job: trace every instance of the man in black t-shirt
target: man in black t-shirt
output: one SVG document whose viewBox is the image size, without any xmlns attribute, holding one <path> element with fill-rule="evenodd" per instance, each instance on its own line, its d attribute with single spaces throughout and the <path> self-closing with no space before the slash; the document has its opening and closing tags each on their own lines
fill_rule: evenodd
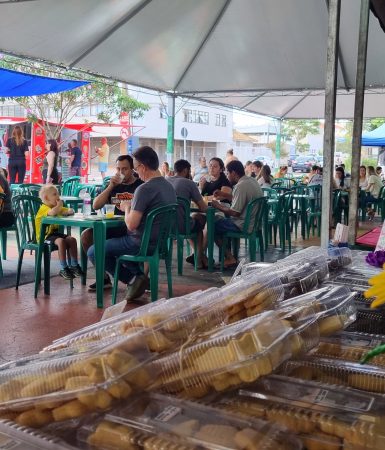
<svg viewBox="0 0 385 450">
<path fill-rule="evenodd" d="M 112 204 L 112 198 L 116 196 L 117 193 L 134 193 L 137 187 L 144 183 L 139 178 L 134 177 L 133 166 L 133 160 L 131 156 L 127 154 L 128 155 L 120 155 L 116 161 L 116 174 L 112 177 L 108 186 L 94 199 L 93 208 L 96 210 L 103 208 L 105 204 Z M 127 228 L 124 221 L 122 221 L 122 226 L 118 228 L 113 228 L 107 229 L 106 238 L 107 239 L 124 236 L 127 232 Z M 81 241 L 84 251 L 87 253 L 88 248 L 93 244 L 93 230 L 90 228 L 84 231 L 81 236 Z M 124 213 L 115 206 L 115 214 L 124 215 Z M 89 289 L 93 290 L 93 285 L 91 285 Z"/>
<path fill-rule="evenodd" d="M 74 138 L 71 142 L 71 154 L 70 158 L 71 164 L 71 176 L 80 176 L 81 172 L 81 164 L 82 154 L 80 149 L 78 146 L 78 141 Z"/>
</svg>

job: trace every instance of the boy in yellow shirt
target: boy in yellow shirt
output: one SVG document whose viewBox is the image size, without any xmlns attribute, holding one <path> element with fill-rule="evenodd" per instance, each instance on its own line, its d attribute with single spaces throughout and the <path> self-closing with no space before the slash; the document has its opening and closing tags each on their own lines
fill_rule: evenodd
<svg viewBox="0 0 385 450">
<path fill-rule="evenodd" d="M 68 280 L 82 276 L 83 272 L 78 263 L 77 242 L 75 238 L 59 232 L 59 225 L 51 225 L 46 228 L 45 242 L 55 244 L 58 248 L 58 252 L 61 268 L 59 275 Z M 63 203 L 60 199 L 58 190 L 55 186 L 48 184 L 42 187 L 39 192 L 39 196 L 43 203 L 36 214 L 35 223 L 37 242 L 40 238 L 42 219 L 47 216 L 67 216 L 75 214 L 72 209 L 63 207 Z M 70 257 L 70 268 L 67 262 L 67 249 Z"/>
</svg>

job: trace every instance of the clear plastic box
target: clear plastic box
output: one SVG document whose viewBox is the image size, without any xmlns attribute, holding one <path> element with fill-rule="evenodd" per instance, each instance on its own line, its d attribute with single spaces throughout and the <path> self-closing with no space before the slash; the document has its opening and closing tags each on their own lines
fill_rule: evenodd
<svg viewBox="0 0 385 450">
<path fill-rule="evenodd" d="M 368 309 L 362 309 L 358 308 L 356 320 L 346 329 L 351 332 L 359 332 L 364 333 L 377 334 L 385 336 L 385 312 L 382 308 L 378 310 Z"/>
<path fill-rule="evenodd" d="M 322 382 L 329 384 L 336 384 L 365 391 L 378 394 L 385 394 L 385 369 L 375 366 L 361 364 L 324 358 L 318 358 L 310 356 L 301 360 L 294 360 L 286 362 L 282 367 L 281 374 L 297 378 Z"/>
<path fill-rule="evenodd" d="M 30 365 L 24 360 L 23 366 L 18 366 L 0 371 L 0 418 L 13 420 L 20 425 L 38 428 L 50 423 L 75 418 L 96 411 L 104 411 L 120 400 L 125 399 L 137 392 L 146 389 L 156 374 L 148 369 L 146 364 L 152 361 L 154 356 L 148 349 L 141 333 L 134 336 L 110 340 L 99 347 L 93 346 L 90 351 L 76 355 L 54 358 L 47 361 L 46 354 L 42 354 L 42 362 L 38 363 L 38 358 L 32 356 Z"/>
<path fill-rule="evenodd" d="M 102 341 L 113 336 L 124 336 L 144 332 L 143 337 L 146 341 L 149 349 L 153 352 L 169 351 L 179 347 L 194 333 L 204 330 L 209 330 L 223 323 L 225 318 L 224 311 L 214 307 L 213 300 L 219 302 L 221 298 L 220 289 L 211 289 L 188 296 L 159 301 L 129 311 L 118 316 L 92 325 L 61 339 L 45 349 L 45 351 L 52 351 L 64 347 L 80 347 L 85 343 Z"/>
<path fill-rule="evenodd" d="M 128 406 L 107 415 L 102 422 L 82 427 L 79 431 L 78 436 L 79 441 L 113 450 L 132 447 L 119 446 L 123 442 L 129 443 L 137 449 L 156 450 L 177 449 L 190 450 L 197 449 L 238 450 L 242 449 L 275 450 L 298 450 L 302 449 L 301 442 L 281 427 L 264 421 L 243 417 L 239 417 L 211 407 L 157 394 L 150 394 L 137 399 Z"/>
<path fill-rule="evenodd" d="M 0 449 L 25 450 L 73 450 L 76 448 L 57 438 L 48 434 L 15 424 L 15 422 L 0 420 Z"/>
<path fill-rule="evenodd" d="M 202 397 L 212 390 L 221 391 L 237 386 L 243 383 L 250 383 L 262 376 L 270 373 L 281 363 L 291 357 L 297 348 L 297 342 L 290 339 L 297 333 L 285 321 L 281 320 L 276 312 L 268 311 L 251 318 L 215 330 L 210 334 L 197 336 L 195 341 L 182 347 L 179 351 L 158 359 L 152 363 L 154 370 L 161 374 L 150 389 L 161 389 L 165 392 L 183 395 L 189 398 Z"/>
<path fill-rule="evenodd" d="M 347 267 L 352 264 L 353 259 L 352 258 L 352 254 L 350 249 L 346 247 L 334 247 L 328 249 L 328 263 L 329 271 L 337 270 L 342 268 Z"/>
<path fill-rule="evenodd" d="M 382 425 L 385 406 L 384 400 L 378 396 L 373 396 L 340 387 L 324 385 L 310 381 L 296 380 L 286 377 L 271 375 L 250 386 L 235 393 L 230 393 L 220 398 L 213 398 L 215 405 L 233 413 L 246 415 L 274 422 L 286 427 L 298 436 L 309 449 L 319 449 L 382 450 L 385 445 L 385 430 Z"/>
<path fill-rule="evenodd" d="M 332 343 L 338 344 L 344 346 L 352 346 L 362 348 L 369 350 L 377 346 L 385 343 L 385 339 L 384 335 L 377 334 L 373 334 L 357 332 L 352 332 L 342 331 L 329 337 L 324 337 L 320 340 L 323 342 Z"/>
</svg>

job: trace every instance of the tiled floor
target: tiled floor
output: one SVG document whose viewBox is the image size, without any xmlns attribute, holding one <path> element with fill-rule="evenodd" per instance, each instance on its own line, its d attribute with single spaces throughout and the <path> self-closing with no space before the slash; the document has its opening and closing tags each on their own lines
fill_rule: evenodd
<svg viewBox="0 0 385 450">
<path fill-rule="evenodd" d="M 79 280 L 75 280 L 75 286 L 71 292 L 68 282 L 55 275 L 51 280 L 51 296 L 46 296 L 40 291 L 37 299 L 33 299 L 33 283 L 23 284 L 17 292 L 13 287 L 0 290 L 0 303 L 1 307 L 0 324 L 0 363 L 37 352 L 54 340 L 79 328 L 100 320 L 103 310 L 96 309 L 96 294 L 88 291 L 87 287 L 81 286 Z M 177 276 L 175 266 L 173 272 L 174 297 L 201 289 L 205 289 L 212 286 L 219 286 L 224 283 L 223 274 L 216 272 L 211 274 L 206 271 L 194 272 L 191 266 L 185 263 L 184 276 Z M 17 252 L 14 240 L 10 237 L 8 247 L 8 260 L 3 263 L 5 270 L 14 276 L 16 272 L 16 266 Z M 305 241 L 300 238 L 294 243 L 294 251 L 312 245 L 320 245 L 317 236 Z M 266 261 L 275 261 L 286 255 L 271 246 L 266 255 Z M 167 286 L 164 282 L 163 269 L 161 269 L 160 296 L 166 296 Z M 362 228 L 363 232 L 380 224 L 376 222 L 366 222 Z M 30 261 L 30 280 L 33 265 L 33 256 L 26 254 L 26 261 Z M 111 291 L 106 291 L 105 298 L 105 306 L 109 306 Z M 120 298 L 124 295 L 124 287 L 121 285 Z M 231 276 L 231 271 L 224 275 Z M 131 305 L 127 308 L 135 307 L 138 305 Z"/>
</svg>

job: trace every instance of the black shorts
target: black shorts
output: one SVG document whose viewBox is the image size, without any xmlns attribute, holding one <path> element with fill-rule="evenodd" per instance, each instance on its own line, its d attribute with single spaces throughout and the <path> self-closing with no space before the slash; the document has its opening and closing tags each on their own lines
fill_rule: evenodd
<svg viewBox="0 0 385 450">
<path fill-rule="evenodd" d="M 56 232 L 58 233 L 53 233 L 47 236 L 45 239 L 44 243 L 47 244 L 54 244 L 56 239 L 61 238 L 65 239 L 68 235 L 62 233 Z"/>
<path fill-rule="evenodd" d="M 200 221 L 195 219 L 191 219 L 193 220 L 193 224 L 191 228 L 191 232 L 194 233 L 203 231 L 204 227 L 205 227 L 205 223 L 203 223 Z"/>
</svg>

